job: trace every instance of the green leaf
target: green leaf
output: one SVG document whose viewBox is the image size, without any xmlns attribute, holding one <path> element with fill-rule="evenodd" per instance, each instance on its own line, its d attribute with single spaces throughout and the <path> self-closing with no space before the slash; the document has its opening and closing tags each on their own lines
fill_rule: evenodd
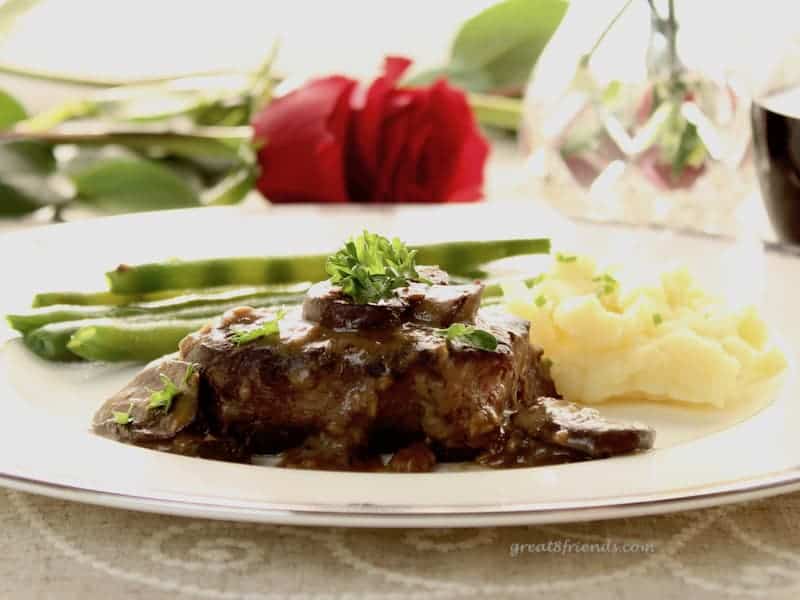
<svg viewBox="0 0 800 600">
<path fill-rule="evenodd" d="M 496 350 L 498 345 L 498 341 L 496 337 L 488 331 L 469 325 L 462 323 L 455 323 L 444 329 L 434 329 L 436 333 L 443 336 L 450 342 L 456 341 L 468 346 L 483 350 L 492 352 Z"/>
<path fill-rule="evenodd" d="M 592 281 L 599 285 L 596 292 L 598 296 L 608 295 L 613 293 L 619 288 L 619 282 L 610 274 L 607 273 L 593 278 Z"/>
<path fill-rule="evenodd" d="M 449 77 L 448 69 L 446 66 L 426 70 L 418 72 L 407 78 L 403 81 L 404 85 L 411 86 L 427 86 L 439 79 Z"/>
<path fill-rule="evenodd" d="M 223 206 L 237 204 L 242 201 L 245 197 L 253 188 L 256 179 L 254 169 L 247 167 L 232 172 L 226 176 L 212 187 L 206 190 L 202 194 L 202 200 L 203 204 L 211 206 Z"/>
<path fill-rule="evenodd" d="M 519 127 L 522 115 L 522 101 L 518 99 L 494 95 L 471 93 L 468 96 L 468 101 L 476 119 L 481 125 L 515 132 Z"/>
<path fill-rule="evenodd" d="M 112 411 L 112 414 L 114 422 L 119 425 L 128 425 L 132 423 L 133 419 L 129 412 L 125 411 Z"/>
<path fill-rule="evenodd" d="M 197 110 L 194 114 L 193 119 L 198 125 L 211 126 L 245 126 L 250 122 L 251 118 L 250 104 L 247 98 L 243 97 L 232 100 L 221 101 L 212 103 Z"/>
<path fill-rule="evenodd" d="M 23 106 L 14 98 L 10 95 L 2 90 L 0 90 L 0 130 L 10 128 L 11 126 L 27 117 L 27 113 Z"/>
<path fill-rule="evenodd" d="M 680 178 L 687 166 L 693 166 L 692 161 L 697 162 L 697 157 L 700 157 L 699 164 L 701 164 L 705 156 L 705 148 L 696 127 L 693 123 L 686 122 L 680 137 L 680 140 L 672 162 L 672 174 L 675 179 Z"/>
<path fill-rule="evenodd" d="M 343 247 L 326 261 L 326 272 L 330 276 L 332 284 L 340 287 L 345 295 L 349 296 L 356 302 L 362 304 L 373 302 L 390 297 L 395 289 L 408 285 L 409 281 L 421 279 L 416 269 L 416 251 L 410 249 L 397 238 L 391 239 L 364 230 L 362 234 L 347 241 Z"/>
<path fill-rule="evenodd" d="M 45 144 L 33 141 L 20 141 L 6 142 L 0 141 L 0 174 L 11 173 L 26 173 L 45 176 L 54 173 L 56 162 L 50 147 Z"/>
<path fill-rule="evenodd" d="M 284 318 L 287 313 L 286 309 L 281 309 L 276 314 L 274 319 L 266 321 L 254 328 L 242 328 L 234 331 L 230 339 L 237 345 L 242 345 L 264 337 L 268 337 L 279 334 L 280 331 L 279 326 L 280 320 Z"/>
<path fill-rule="evenodd" d="M 0 180 L 0 217 L 11 217 L 22 216 L 36 211 L 46 205 L 39 202 L 39 197 L 31 188 L 31 182 L 27 181 L 20 182 L 16 177 L 14 181 L 4 181 Z"/>
<path fill-rule="evenodd" d="M 603 91 L 601 97 L 601 102 L 607 107 L 615 103 L 619 98 L 623 88 L 622 83 L 618 80 L 610 81 Z"/>
<path fill-rule="evenodd" d="M 0 140 L 30 140 L 54 145 L 63 144 L 72 144 L 89 147 L 112 145 L 122 146 L 154 157 L 175 156 L 191 160 L 206 167 L 224 171 L 243 163 L 243 152 L 248 149 L 252 134 L 251 127 L 179 127 L 139 124 L 122 126 L 99 122 L 78 124 L 72 124 L 52 130 L 26 130 L 0 134 Z"/>
<path fill-rule="evenodd" d="M 65 200 L 50 187 L 48 178 L 55 172 L 55 160 L 49 146 L 36 142 L 17 141 L 13 142 L 0 142 L 0 216 L 19 216 L 33 212 L 47 205 L 60 203 Z"/>
<path fill-rule="evenodd" d="M 12 31 L 16 24 L 17 19 L 23 15 L 36 5 L 42 0 L 7 0 L 4 2 L 0 3 L 0 38 L 5 38 Z"/>
<path fill-rule="evenodd" d="M 118 213 L 193 207 L 200 205 L 197 195 L 190 185 L 172 170 L 156 162 L 142 159 L 119 158 L 99 162 L 71 176 L 76 189 L 76 199 L 84 203 L 106 212 Z"/>
<path fill-rule="evenodd" d="M 126 426 L 132 424 L 134 420 L 132 414 L 133 406 L 133 402 L 131 401 L 127 410 L 128 411 L 112 411 L 112 417 L 115 423 L 122 426 Z"/>
<path fill-rule="evenodd" d="M 104 120 L 118 122 L 136 122 L 163 121 L 179 117 L 191 117 L 213 106 L 232 104 L 247 104 L 244 89 L 249 79 L 243 75 L 224 75 L 180 78 L 164 82 L 141 84 L 121 85 L 101 90 L 78 100 L 71 100 L 36 115 L 24 122 L 25 131 L 46 131 L 70 120 L 94 117 Z"/>
<path fill-rule="evenodd" d="M 463 25 L 452 46 L 450 62 L 446 69 L 448 76 L 453 83 L 471 91 L 484 92 L 495 90 L 519 89 L 524 85 L 541 53 L 562 20 L 568 6 L 567 0 L 506 0 L 486 9 Z"/>
<path fill-rule="evenodd" d="M 161 390 L 154 391 L 149 398 L 149 402 L 147 406 L 148 410 L 157 409 L 162 409 L 167 413 L 170 411 L 173 400 L 180 392 L 179 387 L 165 374 L 161 372 L 160 378 L 164 386 Z M 191 376 L 188 370 L 187 375 Z M 188 381 L 188 377 L 184 378 Z"/>
</svg>

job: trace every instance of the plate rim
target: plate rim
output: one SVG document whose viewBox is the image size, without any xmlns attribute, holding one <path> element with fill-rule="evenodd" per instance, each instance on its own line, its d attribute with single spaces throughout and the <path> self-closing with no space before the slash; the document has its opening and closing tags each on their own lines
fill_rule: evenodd
<svg viewBox="0 0 800 600">
<path fill-rule="evenodd" d="M 290 507 L 269 503 L 258 506 L 233 506 L 191 498 L 158 498 L 121 492 L 111 492 L 0 473 L 0 486 L 16 491 L 36 494 L 56 499 L 74 501 L 105 507 L 187 517 L 307 526 L 363 527 L 368 528 L 512 526 L 604 520 L 686 511 L 766 498 L 800 490 L 800 465 L 760 476 L 686 489 L 697 490 L 688 494 L 682 491 L 671 494 L 656 493 L 568 503 L 558 502 L 559 507 L 550 506 L 546 503 L 519 504 L 502 506 L 439 507 L 435 510 L 399 505 L 387 505 L 375 510 L 369 504 L 347 504 L 337 510 L 319 506 Z"/>
</svg>

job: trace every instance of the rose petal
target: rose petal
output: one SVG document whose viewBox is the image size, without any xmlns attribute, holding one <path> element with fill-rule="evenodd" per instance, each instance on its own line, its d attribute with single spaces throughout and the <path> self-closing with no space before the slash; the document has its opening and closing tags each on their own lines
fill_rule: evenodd
<svg viewBox="0 0 800 600">
<path fill-rule="evenodd" d="M 406 58 L 389 56 L 385 59 L 383 76 L 376 78 L 370 86 L 361 88 L 353 95 L 351 106 L 355 112 L 355 122 L 352 128 L 348 161 L 348 177 L 352 196 L 358 200 L 368 200 L 376 195 L 373 190 L 378 172 L 379 155 L 381 148 L 381 133 L 387 114 L 387 101 L 400 77 L 412 62 Z"/>
<path fill-rule="evenodd" d="M 350 122 L 350 97 L 356 85 L 355 81 L 347 77 L 335 76 L 317 80 L 269 104 L 253 121 L 256 140 L 265 142 L 257 155 L 262 170 L 256 186 L 272 202 L 346 202 L 350 200 L 347 189 L 345 152 Z"/>
<path fill-rule="evenodd" d="M 429 166 L 435 173 L 435 194 L 438 202 L 459 202 L 479 200 L 482 196 L 483 176 L 484 165 L 489 151 L 489 145 L 481 134 L 465 96 L 462 92 L 452 87 L 445 80 L 441 80 L 431 87 L 431 118 L 436 135 L 435 142 L 427 149 L 426 156 Z"/>
<path fill-rule="evenodd" d="M 392 181 L 393 197 L 397 202 L 412 202 L 421 203 L 439 201 L 434 195 L 434 185 L 435 174 L 424 159 L 425 153 L 435 138 L 435 132 L 433 123 L 430 117 L 430 102 L 429 93 L 415 97 L 413 109 L 409 110 L 404 143 L 401 156 L 396 165 L 392 167 L 393 177 Z"/>
<path fill-rule="evenodd" d="M 377 167 L 375 173 L 375 178 L 368 197 L 370 202 L 404 202 L 405 198 L 396 196 L 394 182 L 396 170 L 401 161 L 405 160 L 404 151 L 408 136 L 413 132 L 412 123 L 413 114 L 419 102 L 420 95 L 417 91 L 403 90 L 394 90 L 389 96 L 384 108 L 384 115 L 380 132 L 380 146 L 376 149 L 377 159 Z"/>
</svg>

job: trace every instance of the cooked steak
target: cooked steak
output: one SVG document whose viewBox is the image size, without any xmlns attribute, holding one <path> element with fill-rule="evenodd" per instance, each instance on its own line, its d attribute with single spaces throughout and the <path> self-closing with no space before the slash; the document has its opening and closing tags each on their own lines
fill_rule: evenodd
<svg viewBox="0 0 800 600">
<path fill-rule="evenodd" d="M 180 354 L 151 364 L 137 378 L 102 407 L 95 418 L 96 431 L 118 439 L 172 452 L 240 460 L 251 454 L 282 453 L 280 465 L 289 467 L 407 472 L 432 470 L 437 461 L 471 459 L 490 466 L 524 466 L 584 460 L 650 448 L 654 433 L 644 426 L 606 422 L 593 409 L 583 409 L 558 398 L 540 349 L 530 345 L 528 322 L 492 309 L 479 310 L 481 284 L 450 286 L 443 271 L 422 267 L 419 273 L 428 281 L 397 289 L 391 298 L 370 304 L 357 304 L 327 281 L 311 288 L 303 306 L 281 313 L 277 308 L 237 308 L 180 342 Z M 195 370 L 181 387 L 170 410 L 152 410 L 151 394 L 165 378 L 177 382 L 191 364 Z M 496 348 L 488 349 L 459 336 L 448 338 L 443 329 L 454 323 L 468 324 L 497 341 Z M 121 411 L 131 414 L 128 423 L 118 418 Z M 264 333 L 277 323 L 277 333 Z M 387 463 L 380 456 L 394 453 Z"/>
<path fill-rule="evenodd" d="M 256 327 L 275 316 L 274 309 L 251 309 L 228 315 L 219 325 L 189 336 L 181 343 L 181 355 L 186 361 L 198 364 L 212 392 L 208 407 L 209 416 L 223 434 L 246 438 L 289 429 L 318 433 L 323 432 L 356 448 L 366 443 L 373 429 L 393 429 L 411 437 L 425 437 L 448 448 L 482 448 L 496 438 L 507 410 L 516 410 L 520 396 L 551 393 L 553 388 L 531 389 L 528 374 L 533 352 L 527 340 L 527 323 L 503 314 L 481 315 L 475 323 L 495 335 L 500 343 L 496 352 L 487 352 L 447 340 L 430 328 L 409 323 L 396 328 L 344 332 L 332 330 L 302 319 L 298 310 L 291 311 L 280 323 L 280 338 L 238 346 L 231 341 L 231 332 L 242 326 Z"/>
</svg>

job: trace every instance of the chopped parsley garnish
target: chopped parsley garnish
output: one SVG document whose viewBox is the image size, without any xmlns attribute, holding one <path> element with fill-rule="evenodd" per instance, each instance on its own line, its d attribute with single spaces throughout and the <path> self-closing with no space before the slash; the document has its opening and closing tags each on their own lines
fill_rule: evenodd
<svg viewBox="0 0 800 600">
<path fill-rule="evenodd" d="M 407 286 L 410 281 L 425 281 L 418 275 L 415 259 L 417 250 L 411 250 L 397 238 L 389 239 L 365 230 L 362 234 L 349 240 L 338 252 L 328 258 L 325 271 L 330 275 L 331 283 L 340 287 L 344 294 L 361 304 L 374 302 L 390 297 L 395 289 Z"/>
<path fill-rule="evenodd" d="M 181 384 L 185 387 L 188 385 L 190 379 L 195 372 L 196 366 L 194 363 L 190 363 L 187 367 Z"/>
<path fill-rule="evenodd" d="M 498 345 L 498 341 L 496 337 L 489 332 L 463 323 L 455 323 L 444 329 L 435 329 L 436 333 L 443 336 L 450 342 L 456 341 L 468 346 L 487 351 L 495 351 Z"/>
<path fill-rule="evenodd" d="M 544 295 L 539 295 L 534 301 L 536 306 L 538 307 L 542 307 L 546 304 L 547 300 Z"/>
<path fill-rule="evenodd" d="M 546 275 L 546 274 L 543 273 L 530 280 L 529 285 L 530 288 L 534 287 L 540 284 L 545 279 Z"/>
<path fill-rule="evenodd" d="M 615 278 L 609 274 L 605 274 L 593 278 L 593 281 L 599 284 L 598 295 L 607 295 L 613 293 L 617 288 L 619 284 Z"/>
<path fill-rule="evenodd" d="M 112 411 L 112 415 L 113 419 L 116 424 L 125 426 L 130 425 L 133 421 L 133 417 L 131 414 L 133 406 L 133 403 L 131 402 L 127 411 Z"/>
<path fill-rule="evenodd" d="M 234 331 L 230 339 L 237 345 L 242 345 L 264 337 L 275 335 L 279 333 L 279 322 L 286 316 L 287 312 L 285 309 L 280 309 L 276 314 L 274 319 L 263 322 L 260 326 L 248 329 L 244 328 Z"/>
<path fill-rule="evenodd" d="M 577 255 L 569 255 L 561 253 L 556 253 L 556 261 L 563 263 L 572 263 L 577 261 Z"/>
<path fill-rule="evenodd" d="M 659 326 L 663 321 L 663 320 L 662 316 L 658 313 L 654 313 L 652 319 L 653 317 L 653 322 L 655 326 Z"/>
<path fill-rule="evenodd" d="M 165 412 L 169 412 L 173 400 L 180 392 L 179 388 L 174 383 L 168 376 L 162 373 L 159 377 L 164 385 L 163 389 L 153 392 L 150 397 L 148 405 L 148 409 L 152 409 L 163 408 Z"/>
<path fill-rule="evenodd" d="M 161 390 L 154 391 L 150 396 L 148 406 L 148 410 L 157 409 L 162 409 L 167 413 L 170 411 L 173 400 L 182 392 L 181 387 L 185 389 L 188 385 L 189 381 L 195 370 L 195 366 L 193 363 L 188 365 L 181 383 L 180 387 L 173 382 L 166 374 L 162 373 L 159 376 L 164 386 Z"/>
</svg>

